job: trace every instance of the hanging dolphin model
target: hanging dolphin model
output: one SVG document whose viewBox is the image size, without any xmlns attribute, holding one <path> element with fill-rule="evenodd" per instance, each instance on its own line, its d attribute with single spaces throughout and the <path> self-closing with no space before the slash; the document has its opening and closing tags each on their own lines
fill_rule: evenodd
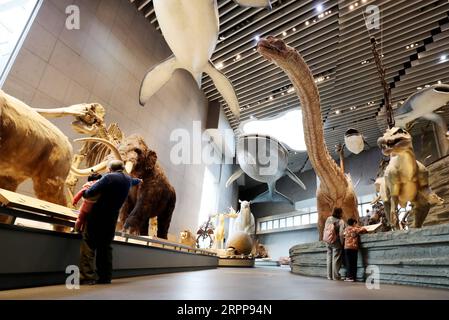
<svg viewBox="0 0 449 320">
<path fill-rule="evenodd" d="M 283 144 L 271 137 L 265 135 L 251 134 L 239 136 L 237 143 L 236 152 L 240 168 L 227 180 L 226 187 L 228 187 L 243 174 L 245 173 L 250 177 L 257 181 L 268 184 L 268 190 L 255 198 L 251 203 L 274 202 L 288 202 L 293 205 L 293 201 L 286 196 L 276 190 L 276 182 L 282 177 L 286 175 L 290 177 L 294 182 L 302 188 L 307 189 L 302 181 L 287 167 L 288 163 L 288 150 Z"/>
<path fill-rule="evenodd" d="M 351 128 L 346 131 L 344 139 L 346 148 L 351 152 L 355 154 L 359 154 L 364 150 L 366 142 L 364 137 L 360 131 Z"/>
<path fill-rule="evenodd" d="M 168 45 L 172 51 L 173 55 L 149 71 L 143 80 L 140 91 L 140 104 L 144 106 L 148 99 L 167 83 L 176 69 L 184 69 L 190 72 L 197 82 L 200 88 L 202 74 L 207 73 L 226 102 L 235 117 L 239 119 L 240 111 L 238 100 L 232 85 L 225 75 L 218 71 L 210 60 L 217 43 L 219 32 L 219 20 L 217 0 L 153 0 L 153 4 L 160 28 Z M 270 7 L 270 0 L 235 0 L 239 5 L 258 7 Z"/>
</svg>

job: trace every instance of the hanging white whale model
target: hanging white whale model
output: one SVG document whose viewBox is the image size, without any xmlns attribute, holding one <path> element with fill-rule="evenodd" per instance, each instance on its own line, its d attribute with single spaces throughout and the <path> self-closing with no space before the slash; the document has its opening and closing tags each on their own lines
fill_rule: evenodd
<svg viewBox="0 0 449 320">
<path fill-rule="evenodd" d="M 447 138 L 447 125 L 444 118 L 433 112 L 449 103 L 449 85 L 445 84 L 437 84 L 421 90 L 413 94 L 406 100 L 402 106 L 395 110 L 395 115 L 396 126 L 404 127 L 409 123 L 419 118 L 423 118 L 427 120 L 432 121 L 436 124 L 436 133 L 439 137 L 439 144 L 440 152 L 444 155 L 449 154 L 449 142 Z"/>
<path fill-rule="evenodd" d="M 251 203 L 274 202 L 288 202 L 293 205 L 293 201 L 286 196 L 276 190 L 276 182 L 282 177 L 286 175 L 290 177 L 294 182 L 302 188 L 307 189 L 302 181 L 287 167 L 288 163 L 288 149 L 275 139 L 269 136 L 254 134 L 247 134 L 239 137 L 237 143 L 236 153 L 240 168 L 227 180 L 226 187 L 228 187 L 243 174 L 245 173 L 254 180 L 268 184 L 268 190 L 255 198 Z"/>
<path fill-rule="evenodd" d="M 232 85 L 228 79 L 217 69 L 210 60 L 217 43 L 219 32 L 219 21 L 217 0 L 153 0 L 154 10 L 164 37 L 174 55 L 150 70 L 143 80 L 140 91 L 140 105 L 145 105 L 149 98 L 154 94 L 169 80 L 176 69 L 184 69 L 190 72 L 197 82 L 200 88 L 202 74 L 207 73 L 226 102 L 233 114 L 238 118 L 240 114 L 240 110 L 238 100 Z M 270 7 L 270 0 L 233 0 L 239 4 L 244 6 L 261 7 Z"/>
<path fill-rule="evenodd" d="M 346 131 L 344 139 L 346 148 L 351 152 L 355 154 L 359 154 L 364 150 L 365 146 L 365 139 L 362 133 L 355 129 L 350 128 Z"/>
<path fill-rule="evenodd" d="M 434 85 L 419 91 L 410 96 L 394 113 L 396 124 L 396 126 L 403 127 L 414 120 L 422 117 L 429 120 L 437 122 L 438 125 L 446 125 L 442 119 L 437 115 L 433 113 L 433 112 L 449 103 L 449 85 L 445 84 L 437 84 L 439 85 Z"/>
</svg>

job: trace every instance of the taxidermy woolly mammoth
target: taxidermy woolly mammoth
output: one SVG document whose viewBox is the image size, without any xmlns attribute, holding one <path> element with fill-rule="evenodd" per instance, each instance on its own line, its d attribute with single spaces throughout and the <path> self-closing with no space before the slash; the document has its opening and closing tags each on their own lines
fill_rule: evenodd
<svg viewBox="0 0 449 320">
<path fill-rule="evenodd" d="M 99 138 L 82 138 L 75 141 L 86 141 L 97 142 L 106 145 L 111 151 L 111 155 L 106 158 L 103 164 L 107 164 L 112 156 L 125 162 L 126 166 L 126 170 L 131 176 L 142 179 L 143 183 L 137 187 L 132 189 L 125 203 L 121 209 L 117 226 L 118 230 L 125 229 L 129 230 L 132 234 L 148 235 L 149 223 L 150 218 L 157 217 L 157 237 L 167 239 L 168 231 L 176 202 L 176 192 L 169 182 L 163 170 L 158 163 L 156 153 L 148 148 L 142 137 L 138 135 L 131 135 L 123 140 L 118 149 L 114 144 L 107 140 Z"/>
<path fill-rule="evenodd" d="M 67 176 L 69 174 L 72 154 L 72 147 L 67 137 L 53 124 L 23 102 L 7 94 L 0 90 L 0 188 L 15 192 L 20 184 L 28 179 L 32 179 L 35 194 L 38 199 L 66 206 L 66 199 L 64 193 L 64 183 Z M 8 218 L 0 217 L 0 221 L 8 222 Z"/>
<path fill-rule="evenodd" d="M 20 184 L 28 179 L 32 179 L 35 194 L 38 199 L 65 206 L 69 205 L 65 195 L 65 182 L 70 170 L 73 152 L 72 146 L 67 137 L 54 125 L 47 118 L 51 118 L 67 116 L 73 116 L 77 119 L 72 123 L 73 128 L 79 132 L 92 132 L 103 119 L 104 115 L 104 108 L 98 104 L 80 104 L 65 108 L 53 109 L 35 109 L 0 90 L 0 188 L 15 192 Z M 11 222 L 10 218 L 0 216 L 0 222 Z M 78 174 L 84 174 L 84 171 L 74 170 Z M 55 227 L 56 230 L 66 230 L 63 228 Z"/>
</svg>

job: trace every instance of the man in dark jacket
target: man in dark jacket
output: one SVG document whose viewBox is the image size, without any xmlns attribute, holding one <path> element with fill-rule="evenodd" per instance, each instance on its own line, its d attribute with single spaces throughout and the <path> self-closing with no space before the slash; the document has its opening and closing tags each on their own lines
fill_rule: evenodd
<svg viewBox="0 0 449 320">
<path fill-rule="evenodd" d="M 120 208 L 121 208 L 127 197 L 131 187 L 139 184 L 141 180 L 132 178 L 124 173 L 124 165 L 122 161 L 115 160 L 110 162 L 108 166 L 110 173 L 105 175 L 95 184 L 83 193 L 83 198 L 90 198 L 99 196 L 87 218 L 80 251 L 80 269 L 81 283 L 86 284 L 102 283 L 101 284 L 111 283 L 112 275 L 112 249 L 111 245 L 115 235 L 115 230 Z M 96 252 L 96 265 L 97 273 L 94 264 L 95 254 Z"/>
</svg>

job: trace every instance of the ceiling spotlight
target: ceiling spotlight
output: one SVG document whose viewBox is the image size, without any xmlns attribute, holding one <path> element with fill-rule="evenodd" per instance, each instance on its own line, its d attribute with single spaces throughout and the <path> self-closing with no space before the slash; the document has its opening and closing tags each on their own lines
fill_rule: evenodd
<svg viewBox="0 0 449 320">
<path fill-rule="evenodd" d="M 258 41 L 256 42 L 260 41 L 260 36 L 258 35 L 257 35 L 254 37 L 255 41 Z"/>
<path fill-rule="evenodd" d="M 413 48 L 414 46 L 414 44 L 411 44 L 410 47 Z"/>
<path fill-rule="evenodd" d="M 222 41 L 226 39 L 224 36 L 220 36 L 220 40 Z"/>
<path fill-rule="evenodd" d="M 442 62 L 446 62 L 448 60 L 448 56 L 447 55 L 443 55 L 440 57 L 440 61 Z"/>
<path fill-rule="evenodd" d="M 287 36 L 287 32 L 285 30 L 282 34 L 283 36 Z"/>
<path fill-rule="evenodd" d="M 337 115 L 338 115 L 342 112 L 339 110 L 338 110 L 334 113 Z"/>
<path fill-rule="evenodd" d="M 425 88 L 429 88 L 431 86 L 429 85 L 425 85 Z"/>
<path fill-rule="evenodd" d="M 237 60 L 241 59 L 241 55 L 239 53 L 236 57 L 236 61 Z"/>
<path fill-rule="evenodd" d="M 366 3 L 368 1 L 366 0 L 362 0 L 362 3 Z"/>
<path fill-rule="evenodd" d="M 352 5 L 348 8 L 351 10 L 355 9 L 354 8 L 354 5 Z"/>
<path fill-rule="evenodd" d="M 408 45 L 407 44 L 406 49 L 410 49 L 410 46 Z"/>
<path fill-rule="evenodd" d="M 295 32 L 296 30 L 296 28 L 293 28 L 292 31 Z"/>
<path fill-rule="evenodd" d="M 323 5 L 322 4 L 318 4 L 316 7 L 316 10 L 321 13 L 324 9 L 323 10 Z"/>
<path fill-rule="evenodd" d="M 290 87 L 292 88 L 288 89 L 287 93 L 293 93 L 295 91 L 294 87 Z"/>
<path fill-rule="evenodd" d="M 417 90 L 422 90 L 422 87 L 417 87 Z"/>
<path fill-rule="evenodd" d="M 442 84 L 442 81 L 440 80 L 439 79 L 438 84 Z"/>
<path fill-rule="evenodd" d="M 272 97 L 271 95 L 269 98 L 270 101 L 274 99 L 273 95 Z"/>
<path fill-rule="evenodd" d="M 217 64 L 216 67 L 216 68 L 220 70 L 221 69 L 224 67 L 224 64 L 221 62 Z"/>
<path fill-rule="evenodd" d="M 307 26 L 311 23 L 308 21 L 306 21 L 305 24 Z"/>
<path fill-rule="evenodd" d="M 356 2 L 355 5 L 355 7 L 358 7 L 358 2 Z"/>
<path fill-rule="evenodd" d="M 314 18 L 313 23 L 316 23 L 316 19 L 315 20 Z"/>
</svg>

